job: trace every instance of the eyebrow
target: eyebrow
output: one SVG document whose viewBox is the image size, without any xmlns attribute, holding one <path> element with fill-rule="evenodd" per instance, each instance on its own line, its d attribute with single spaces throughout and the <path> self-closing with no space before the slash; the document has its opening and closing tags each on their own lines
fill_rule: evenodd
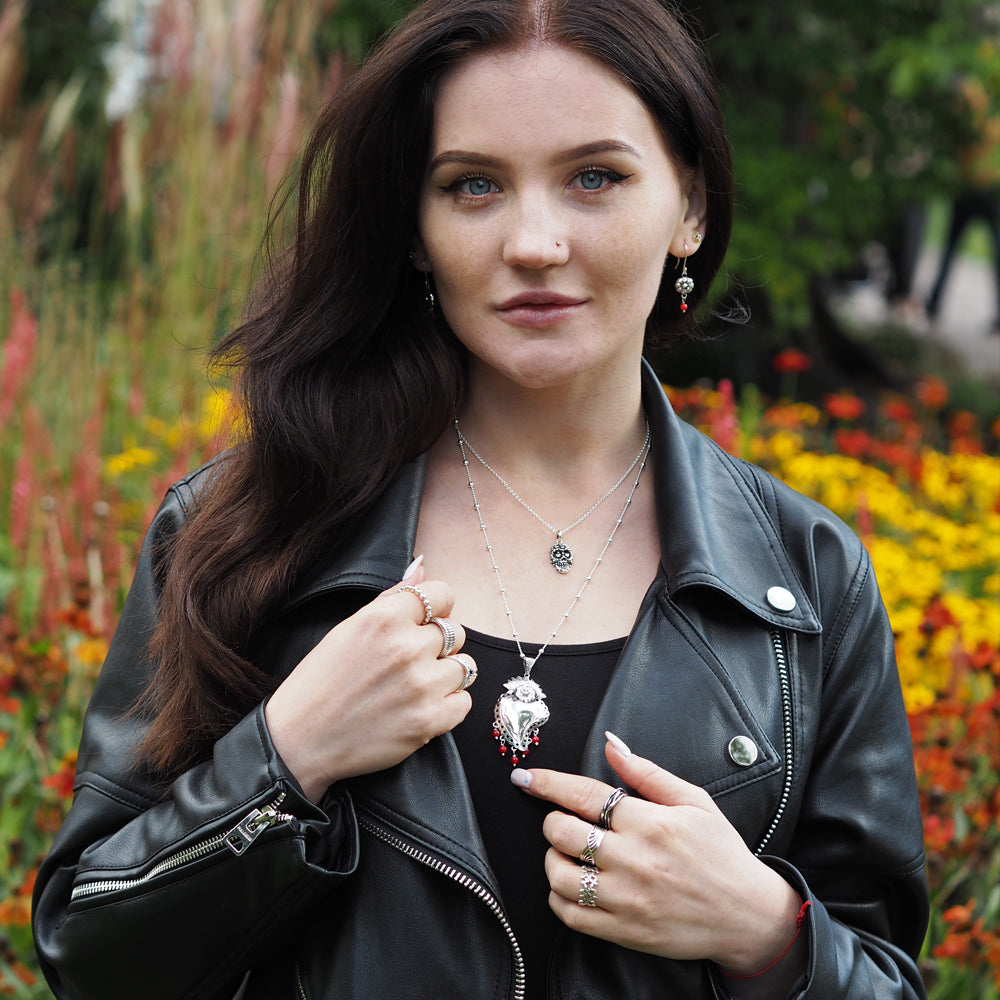
<svg viewBox="0 0 1000 1000">
<path fill-rule="evenodd" d="M 609 153 L 624 153 L 641 160 L 641 155 L 635 147 L 622 141 L 608 139 L 596 141 L 571 148 L 559 156 L 557 163 L 567 163 L 593 156 Z M 488 167 L 497 165 L 500 161 L 494 157 L 475 152 L 459 150 L 446 150 L 434 157 L 429 164 L 428 173 L 444 165 L 458 163 L 468 165 Z"/>
</svg>

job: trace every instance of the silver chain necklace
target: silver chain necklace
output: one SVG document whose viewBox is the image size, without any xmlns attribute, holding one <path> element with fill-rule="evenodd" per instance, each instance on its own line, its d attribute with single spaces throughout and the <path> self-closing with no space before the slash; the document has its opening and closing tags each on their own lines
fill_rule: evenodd
<svg viewBox="0 0 1000 1000">
<path fill-rule="evenodd" d="M 505 693 L 501 694 L 494 709 L 493 737 L 498 743 L 499 754 L 504 757 L 511 750 L 510 764 L 515 767 L 529 751 L 540 743 L 538 731 L 548 720 L 550 715 L 543 690 L 531 677 L 532 669 L 571 614 L 600 565 L 617 532 L 632 501 L 645 466 L 650 448 L 650 433 L 647 419 L 645 443 L 631 469 L 640 464 L 639 470 L 623 507 L 594 565 L 567 609 L 533 658 L 529 656 L 523 650 L 475 490 L 466 449 L 471 447 L 462 434 L 457 417 L 454 426 L 474 506 L 486 547 L 489 554 L 512 635 L 522 663 L 523 673 L 510 679 L 503 685 Z"/>
<path fill-rule="evenodd" d="M 618 490 L 639 463 L 650 442 L 650 429 L 647 419 L 644 443 L 630 465 L 618 481 L 599 498 L 586 512 L 565 528 L 558 529 L 543 518 L 519 495 L 507 480 L 488 463 L 468 440 L 460 436 L 464 445 L 482 465 L 486 469 L 492 474 L 518 503 L 546 528 L 557 537 L 549 552 L 549 560 L 558 573 L 565 574 L 569 572 L 573 563 L 573 552 L 564 540 L 564 536 L 589 516 Z"/>
</svg>

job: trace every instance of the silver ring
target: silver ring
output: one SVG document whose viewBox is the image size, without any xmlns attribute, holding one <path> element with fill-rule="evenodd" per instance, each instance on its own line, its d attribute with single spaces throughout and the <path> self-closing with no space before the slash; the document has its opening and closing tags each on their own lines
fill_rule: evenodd
<svg viewBox="0 0 1000 1000">
<path fill-rule="evenodd" d="M 465 690 L 474 683 L 478 675 L 478 667 L 474 660 L 470 655 L 463 653 L 457 653 L 446 658 L 460 664 L 465 672 L 462 683 L 455 689 L 453 693 L 458 693 Z"/>
<path fill-rule="evenodd" d="M 611 822 L 613 810 L 622 799 L 628 796 L 628 792 L 624 788 L 620 787 L 612 791 L 604 805 L 601 811 L 598 825 L 606 830 L 611 829 Z"/>
<path fill-rule="evenodd" d="M 580 886 L 577 905 L 589 907 L 596 907 L 599 876 L 599 871 L 594 865 L 583 865 L 581 870 Z"/>
<path fill-rule="evenodd" d="M 441 630 L 443 641 L 443 648 L 439 658 L 449 658 L 454 651 L 457 640 L 457 632 L 449 619 L 440 617 L 432 617 L 429 624 L 434 624 Z"/>
<path fill-rule="evenodd" d="M 596 865 L 595 856 L 607 831 L 608 830 L 598 825 L 594 825 L 589 831 L 586 846 L 580 856 L 581 861 L 589 865 Z"/>
<path fill-rule="evenodd" d="M 398 592 L 410 592 L 417 596 L 423 605 L 425 614 L 421 625 L 427 625 L 434 619 L 434 613 L 430 601 L 424 592 L 417 587 L 410 585 L 403 585 L 398 588 Z"/>
</svg>

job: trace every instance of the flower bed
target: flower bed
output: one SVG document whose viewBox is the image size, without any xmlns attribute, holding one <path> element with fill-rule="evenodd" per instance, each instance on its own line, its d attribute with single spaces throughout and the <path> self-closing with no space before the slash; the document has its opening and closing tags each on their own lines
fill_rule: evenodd
<svg viewBox="0 0 1000 1000">
<path fill-rule="evenodd" d="M 1000 994 L 1000 843 L 998 835 L 1000 744 L 1000 460 L 982 450 L 997 440 L 965 414 L 939 419 L 947 400 L 940 385 L 928 380 L 915 400 L 885 399 L 873 413 L 862 401 L 841 392 L 819 407 L 784 402 L 767 405 L 749 390 L 737 405 L 731 386 L 669 391 L 677 409 L 731 451 L 761 464 L 793 486 L 825 503 L 854 527 L 870 549 L 896 637 L 900 676 L 910 716 L 925 825 L 933 918 L 922 961 L 932 1000 L 995 1000 Z M 0 631 L 0 996 L 47 997 L 30 941 L 30 893 L 38 866 L 69 804 L 82 714 L 113 629 L 143 527 L 168 482 L 219 448 L 230 410 L 226 393 L 212 393 L 196 416 L 173 423 L 139 417 L 131 436 L 103 449 L 97 429 L 91 429 L 71 475 L 55 483 L 41 473 L 48 450 L 44 431 L 22 420 L 16 444 L 0 424 L 0 455 L 14 474 L 9 492 L 0 495 L 0 595 L 6 593 Z"/>
</svg>

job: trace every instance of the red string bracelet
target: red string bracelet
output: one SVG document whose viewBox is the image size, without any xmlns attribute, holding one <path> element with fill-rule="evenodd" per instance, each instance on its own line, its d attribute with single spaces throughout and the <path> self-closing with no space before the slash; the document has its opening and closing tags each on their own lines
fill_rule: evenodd
<svg viewBox="0 0 1000 1000">
<path fill-rule="evenodd" d="M 722 975 L 729 979 L 740 980 L 746 980 L 756 978 L 767 972 L 779 963 L 791 949 L 801 932 L 807 909 L 812 905 L 810 900 L 803 901 L 796 917 L 796 930 L 792 938 L 784 949 L 773 961 L 757 972 L 749 975 L 732 975 L 722 970 Z"/>
</svg>

